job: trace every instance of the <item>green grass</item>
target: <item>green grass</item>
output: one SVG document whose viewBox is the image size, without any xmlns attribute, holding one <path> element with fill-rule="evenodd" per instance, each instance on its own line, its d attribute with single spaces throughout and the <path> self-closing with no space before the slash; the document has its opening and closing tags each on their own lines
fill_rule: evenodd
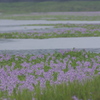
<svg viewBox="0 0 100 100">
<path fill-rule="evenodd" d="M 84 84 L 83 86 L 81 83 L 80 83 L 76 81 L 72 82 L 74 83 L 69 83 L 69 85 L 65 85 L 67 84 L 65 83 L 59 85 L 51 86 L 48 84 L 46 88 L 42 90 L 42 95 L 41 93 L 41 89 L 38 87 L 35 88 L 35 94 L 36 92 L 35 97 L 34 94 L 34 92 L 31 92 L 26 89 L 27 90 L 23 90 L 23 92 L 16 93 L 16 89 L 11 96 L 9 96 L 7 97 L 12 99 L 10 100 L 14 100 L 15 96 L 16 98 L 16 100 L 28 100 L 26 99 L 30 100 L 99 100 L 100 98 L 100 83 L 99 85 L 100 81 L 100 76 L 96 77 L 95 76 L 93 80 L 87 80 Z M 75 96 L 79 99 L 72 99 L 73 96 Z M 32 99 L 33 95 L 34 97 L 35 98 L 37 99 L 33 99 Z"/>
<path fill-rule="evenodd" d="M 68 87 L 65 83 L 59 85 L 53 86 L 50 87 L 50 86 L 43 90 L 43 94 L 41 94 L 35 98 L 37 98 L 37 100 L 48 100 L 46 99 L 51 100 L 51 99 L 54 100 L 76 100 L 78 99 L 72 99 L 73 96 L 75 96 L 79 99 L 78 100 L 99 100 L 100 98 L 100 88 L 97 87 L 100 87 L 99 83 L 100 81 L 100 76 L 97 77 L 93 79 L 95 80 L 90 81 L 92 80 L 87 80 L 84 84 L 83 86 L 81 83 L 80 83 L 76 81 L 72 83 L 69 83 Z"/>
</svg>

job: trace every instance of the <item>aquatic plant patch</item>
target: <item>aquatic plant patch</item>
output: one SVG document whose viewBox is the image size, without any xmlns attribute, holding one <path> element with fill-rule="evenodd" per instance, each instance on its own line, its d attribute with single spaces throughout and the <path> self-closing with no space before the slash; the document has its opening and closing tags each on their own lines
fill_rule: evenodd
<svg viewBox="0 0 100 100">
<path fill-rule="evenodd" d="M 100 28 L 100 24 L 72 24 L 68 23 L 66 24 L 31 24 L 21 25 L 24 26 L 54 26 L 54 28 L 76 28 L 76 27 L 90 29 L 99 29 Z"/>
<path fill-rule="evenodd" d="M 18 32 L 4 33 L 0 33 L 0 38 L 11 39 L 11 38 L 14 39 L 19 39 L 23 38 L 21 39 L 29 38 L 38 39 L 53 38 L 66 37 L 64 38 L 69 37 L 96 37 L 100 36 L 100 31 L 99 27 L 100 25 L 79 25 L 81 26 L 73 24 L 72 25 L 68 24 L 66 26 L 66 24 L 64 25 L 56 25 L 56 27 L 65 27 L 61 29 L 55 29 L 55 30 L 53 29 L 45 31 L 41 30 L 41 31 L 34 30 L 29 32 Z"/>
<path fill-rule="evenodd" d="M 93 29 L 99 29 L 100 28 L 100 24 L 72 24 L 68 23 L 70 24 L 57 24 L 56 23 L 55 28 L 67 27 L 65 28 L 71 28 L 74 27 L 72 28 L 77 27 L 85 28 L 89 30 L 90 28 L 90 30 Z M 51 26 L 52 26 L 52 25 L 51 24 Z"/>
<path fill-rule="evenodd" d="M 100 94 L 99 82 L 100 84 L 100 52 L 99 54 L 88 52 L 84 50 L 78 50 L 75 49 L 71 50 L 62 50 L 58 52 L 42 55 L 44 54 L 38 55 L 17 55 L 1 54 L 0 57 L 0 98 L 2 98 L 2 100 L 6 100 L 3 98 L 6 98 L 12 100 L 61 100 L 96 100 L 100 99 L 99 92 Z"/>
</svg>

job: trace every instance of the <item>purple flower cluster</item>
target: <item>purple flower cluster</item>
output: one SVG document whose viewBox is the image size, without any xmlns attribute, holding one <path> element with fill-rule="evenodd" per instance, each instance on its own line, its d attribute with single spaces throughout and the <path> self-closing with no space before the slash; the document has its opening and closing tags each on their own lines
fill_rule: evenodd
<svg viewBox="0 0 100 100">
<path fill-rule="evenodd" d="M 13 61 L 11 66 L 7 65 L 6 65 L 1 68 L 0 69 L 0 91 L 6 91 L 6 89 L 9 93 L 9 96 L 13 91 L 15 87 L 18 86 L 17 89 L 21 91 L 26 88 L 27 89 L 31 90 L 29 91 L 34 91 L 34 86 L 39 85 L 40 85 L 41 88 L 45 88 L 46 86 L 46 82 L 49 81 L 50 85 L 54 85 L 59 84 L 66 83 L 67 86 L 68 84 L 68 82 L 72 82 L 76 80 L 82 83 L 88 79 L 88 80 L 94 78 L 92 77 L 96 76 L 100 74 L 100 56 L 96 56 L 95 58 L 91 58 L 91 61 L 83 61 L 85 60 L 80 61 L 76 61 L 76 65 L 74 66 L 73 67 L 72 62 L 76 60 L 77 58 L 73 56 L 72 58 L 70 55 L 67 55 L 64 59 L 60 58 L 61 59 L 56 59 L 56 57 L 52 54 L 48 56 L 47 57 L 45 61 L 43 61 L 45 57 L 43 56 L 45 55 L 32 56 L 28 59 L 29 61 L 30 62 L 24 61 L 22 60 L 21 64 L 20 62 L 20 66 L 23 68 L 14 68 L 19 66 L 14 62 Z M 0 55 L 0 62 L 6 61 L 11 59 L 11 56 L 7 55 Z M 25 56 L 19 56 L 17 55 L 15 56 L 18 61 L 19 58 L 17 57 L 25 58 Z M 21 80 L 17 77 L 19 76 L 23 76 L 26 78 L 22 80 Z M 40 62 L 35 63 L 36 59 L 41 59 Z M 77 97 L 73 97 L 74 100 L 79 100 L 75 98 Z M 62 55 L 64 55 L 64 52 L 61 52 Z M 88 58 L 87 54 L 85 57 Z M 84 56 L 84 53 L 83 54 Z"/>
<path fill-rule="evenodd" d="M 8 55 L 2 56 L 4 55 L 0 55 L 0 62 L 4 60 L 6 61 L 10 59 L 11 57 Z"/>
<path fill-rule="evenodd" d="M 75 34 L 79 33 L 84 34 L 88 34 L 92 33 L 96 31 L 100 32 L 100 29 L 90 29 L 92 30 L 84 28 L 78 28 L 80 27 L 76 28 L 72 28 L 66 29 L 68 28 L 64 29 L 56 30 L 52 31 L 42 32 L 38 32 L 32 31 L 34 32 L 29 32 L 30 35 L 34 34 L 32 35 L 37 36 L 43 36 L 48 35 L 49 36 L 63 34 L 69 34 L 67 33 L 71 34 Z"/>
</svg>

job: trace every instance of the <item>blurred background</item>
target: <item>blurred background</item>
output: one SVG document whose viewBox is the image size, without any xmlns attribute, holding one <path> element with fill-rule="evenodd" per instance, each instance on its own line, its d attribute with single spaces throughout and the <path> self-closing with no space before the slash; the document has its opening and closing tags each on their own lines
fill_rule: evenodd
<svg viewBox="0 0 100 100">
<path fill-rule="evenodd" d="M 100 11 L 100 0 L 0 0 L 0 15 L 3 14 L 20 14 L 25 13 L 40 12 L 76 12 L 91 11 L 91 12 L 94 11 Z"/>
</svg>

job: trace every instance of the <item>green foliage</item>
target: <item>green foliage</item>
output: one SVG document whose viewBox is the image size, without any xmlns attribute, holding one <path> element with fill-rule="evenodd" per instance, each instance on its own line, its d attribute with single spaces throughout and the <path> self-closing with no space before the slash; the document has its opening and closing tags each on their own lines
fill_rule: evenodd
<svg viewBox="0 0 100 100">
<path fill-rule="evenodd" d="M 18 75 L 18 79 L 21 81 L 25 81 L 26 76 L 24 75 Z"/>
</svg>

